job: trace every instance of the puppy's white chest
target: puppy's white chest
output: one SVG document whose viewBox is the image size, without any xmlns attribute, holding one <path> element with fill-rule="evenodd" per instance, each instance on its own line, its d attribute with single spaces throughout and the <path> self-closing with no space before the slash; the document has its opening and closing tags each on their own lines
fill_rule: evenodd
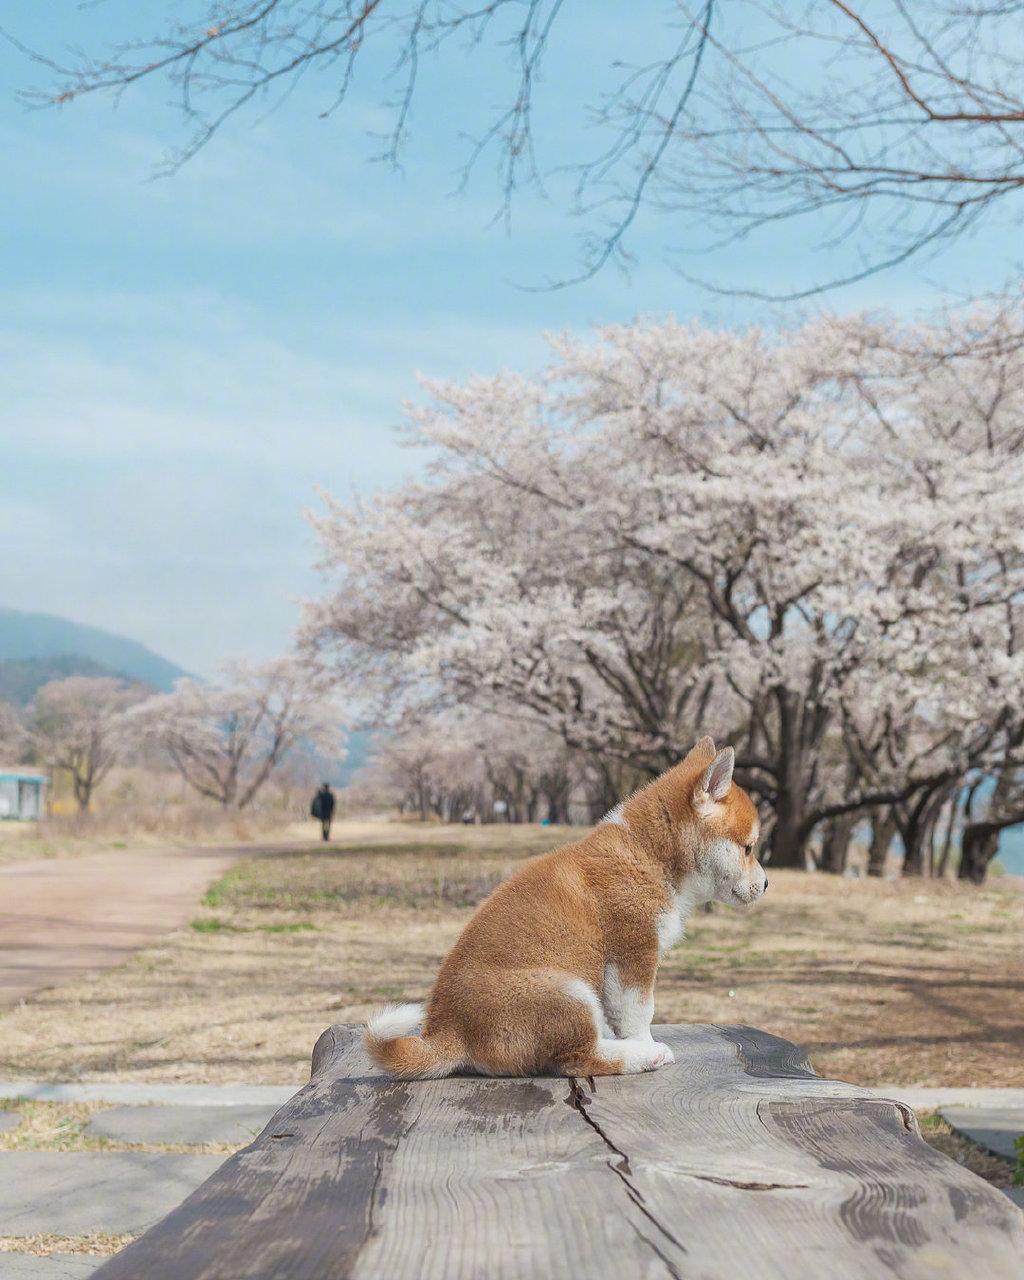
<svg viewBox="0 0 1024 1280">
<path fill-rule="evenodd" d="M 678 903 L 674 903 L 658 916 L 656 922 L 656 929 L 658 941 L 659 954 L 663 955 L 670 949 L 679 942 L 683 935 L 685 926 L 685 919 Z"/>
<path fill-rule="evenodd" d="M 689 917 L 697 903 L 711 897 L 711 893 L 705 893 L 705 887 L 698 879 L 691 877 L 676 893 L 671 903 L 656 919 L 656 929 L 660 954 L 662 955 L 681 940 Z"/>
</svg>

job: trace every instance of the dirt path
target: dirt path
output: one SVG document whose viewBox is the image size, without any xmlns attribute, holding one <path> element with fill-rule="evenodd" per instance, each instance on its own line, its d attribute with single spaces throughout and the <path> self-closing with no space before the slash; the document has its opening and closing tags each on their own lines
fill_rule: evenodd
<svg viewBox="0 0 1024 1280">
<path fill-rule="evenodd" d="M 184 923 L 194 912 L 205 889 L 237 860 L 241 850 L 218 847 L 108 851 L 70 859 L 46 859 L 0 866 L 0 1005 L 14 1003 L 42 990 L 72 981 L 87 972 L 117 965 L 138 948 L 148 944 Z"/>
</svg>

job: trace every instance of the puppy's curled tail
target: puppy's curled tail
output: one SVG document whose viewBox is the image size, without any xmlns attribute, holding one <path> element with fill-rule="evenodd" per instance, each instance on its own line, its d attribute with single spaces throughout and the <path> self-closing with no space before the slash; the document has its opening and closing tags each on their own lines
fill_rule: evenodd
<svg viewBox="0 0 1024 1280">
<path fill-rule="evenodd" d="M 373 1061 L 392 1076 L 403 1079 L 444 1077 L 456 1071 L 463 1064 L 464 1058 L 456 1045 L 444 1043 L 443 1039 L 412 1034 L 422 1020 L 424 1008 L 421 1004 L 384 1005 L 371 1016 L 364 1030 L 364 1044 Z"/>
</svg>

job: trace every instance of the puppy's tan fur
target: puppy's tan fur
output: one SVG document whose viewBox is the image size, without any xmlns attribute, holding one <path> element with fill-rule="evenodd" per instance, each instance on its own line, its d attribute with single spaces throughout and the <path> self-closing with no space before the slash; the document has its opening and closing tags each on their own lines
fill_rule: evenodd
<svg viewBox="0 0 1024 1280">
<path fill-rule="evenodd" d="M 562 1074 L 601 1075 L 653 1069 L 671 1060 L 670 1050 L 652 1040 L 653 987 L 660 954 L 679 938 L 690 909 L 712 899 L 751 902 L 763 893 L 768 881 L 753 852 L 759 829 L 757 811 L 746 793 L 732 782 L 732 749 L 717 753 L 711 738 L 703 738 L 682 762 L 624 802 L 584 839 L 529 862 L 480 905 L 442 965 L 428 1005 L 422 1034 L 410 1034 L 423 1012 L 417 1005 L 384 1008 L 368 1023 L 364 1042 L 373 1059 L 390 1074 L 404 1078 L 444 1076 L 460 1069 L 498 1075 Z"/>
</svg>

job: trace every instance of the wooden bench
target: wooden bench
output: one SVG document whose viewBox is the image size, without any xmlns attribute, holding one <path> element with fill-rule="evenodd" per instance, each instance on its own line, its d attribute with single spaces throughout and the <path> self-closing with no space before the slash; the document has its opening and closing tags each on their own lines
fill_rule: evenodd
<svg viewBox="0 0 1024 1280">
<path fill-rule="evenodd" d="M 368 1062 L 355 1028 L 339 1025 L 327 1029 L 314 1048 L 311 1081 L 282 1108 L 255 1142 L 233 1156 L 181 1206 L 96 1272 L 97 1280 L 491 1280 L 677 1277 L 695 1280 L 827 1280 L 942 1277 L 951 1280 L 1020 1280 L 1024 1273 L 1024 1217 L 1006 1196 L 922 1142 L 913 1112 L 899 1102 L 875 1100 L 857 1087 L 816 1077 L 795 1045 L 751 1028 L 692 1025 L 654 1029 L 675 1051 L 676 1064 L 649 1075 L 589 1080 L 459 1078 L 407 1083 L 386 1081 Z"/>
</svg>

